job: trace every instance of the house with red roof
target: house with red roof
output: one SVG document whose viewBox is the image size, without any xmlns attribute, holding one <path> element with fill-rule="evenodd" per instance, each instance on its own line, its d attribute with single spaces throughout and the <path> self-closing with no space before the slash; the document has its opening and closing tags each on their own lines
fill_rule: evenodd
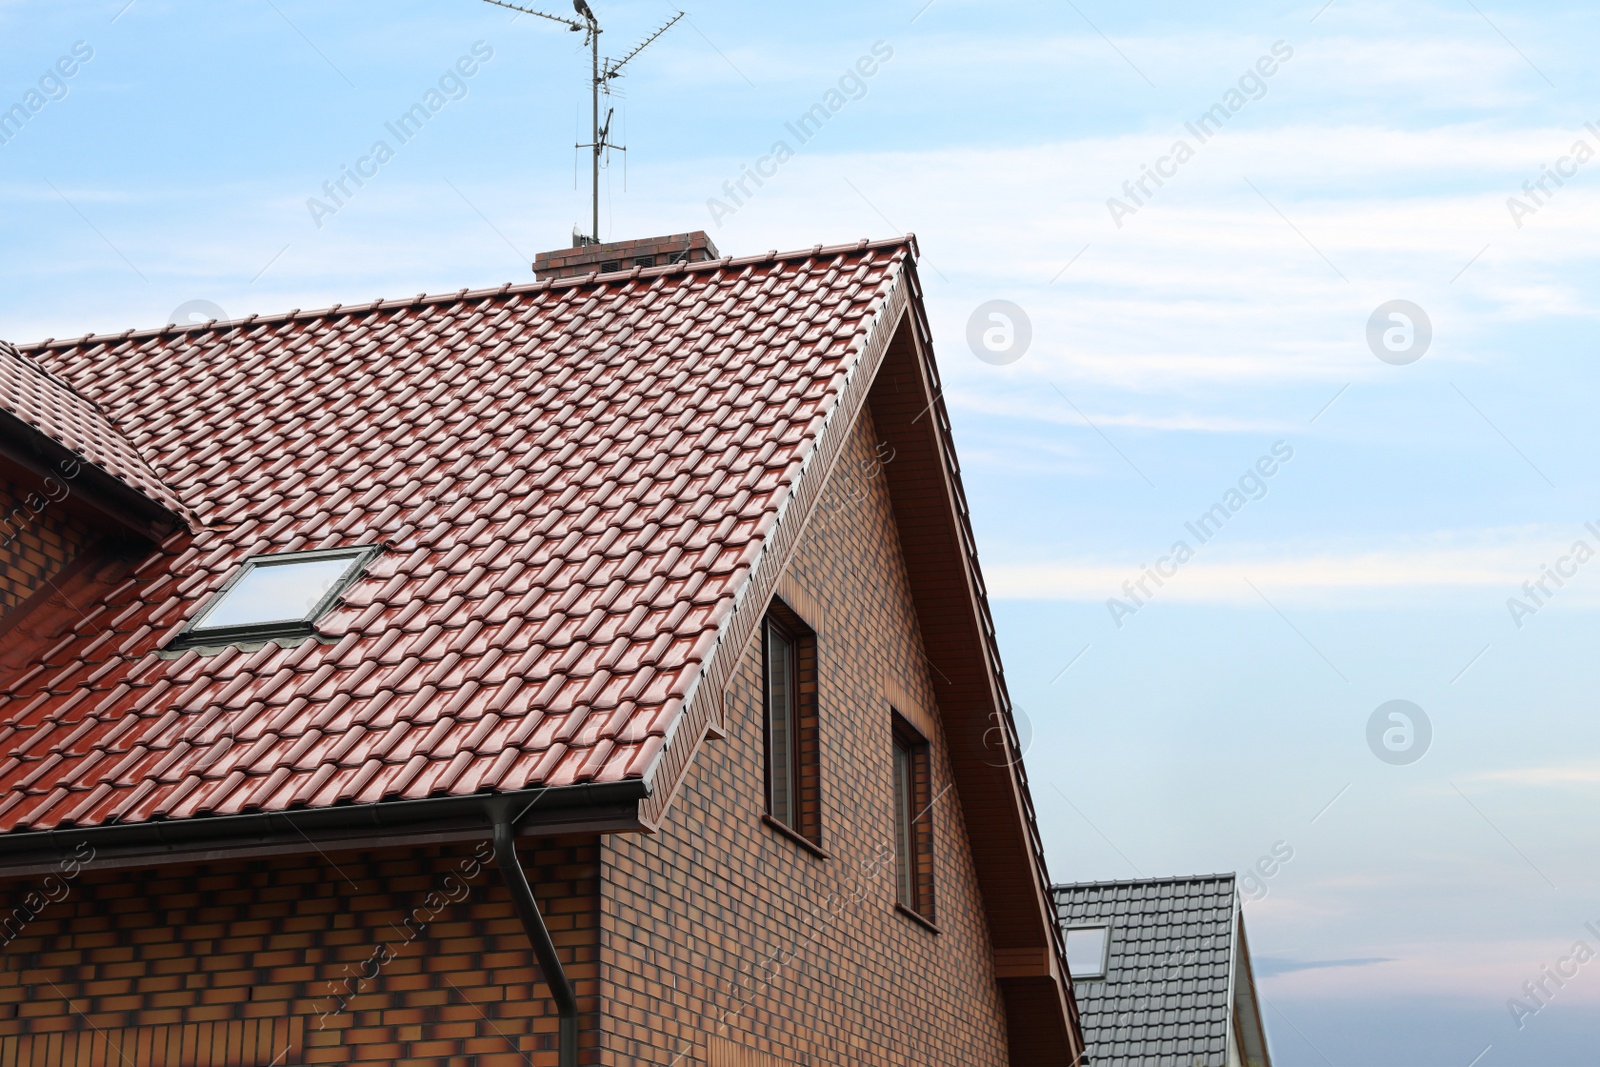
<svg viewBox="0 0 1600 1067">
<path fill-rule="evenodd" d="M 0 1065 L 624 1065 L 1074 1064 L 1083 1040 L 935 363 L 912 237 L 744 257 L 722 257 L 702 233 L 546 253 L 531 284 L 0 347 Z"/>
</svg>

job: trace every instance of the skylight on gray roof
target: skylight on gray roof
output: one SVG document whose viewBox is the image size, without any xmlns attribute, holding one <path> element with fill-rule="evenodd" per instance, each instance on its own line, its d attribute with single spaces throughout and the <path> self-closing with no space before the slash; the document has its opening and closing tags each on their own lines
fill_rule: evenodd
<svg viewBox="0 0 1600 1067">
<path fill-rule="evenodd" d="M 1070 928 L 1065 931 L 1068 968 L 1072 978 L 1076 980 L 1106 977 L 1109 936 L 1109 927 L 1101 926 Z"/>
<path fill-rule="evenodd" d="M 1219 875 L 1062 885 L 1052 888 L 1060 925 L 1068 941 L 1068 968 L 1076 980 L 1075 993 L 1093 1067 L 1218 1067 L 1229 1062 L 1236 901 L 1235 876 Z M 1072 944 L 1073 931 L 1106 926 L 1110 933 L 1104 977 L 1084 981 Z"/>
</svg>

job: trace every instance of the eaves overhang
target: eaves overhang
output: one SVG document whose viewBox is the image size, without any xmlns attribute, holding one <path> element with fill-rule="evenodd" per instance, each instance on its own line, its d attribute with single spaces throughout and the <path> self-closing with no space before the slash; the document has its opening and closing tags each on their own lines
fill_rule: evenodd
<svg viewBox="0 0 1600 1067">
<path fill-rule="evenodd" d="M 636 779 L 613 783 L 595 783 L 503 793 L 385 801 L 379 803 L 150 821 L 42 831 L 16 831 L 0 836 L 0 878 L 22 877 L 55 871 L 68 857 L 83 858 L 82 846 L 89 846 L 96 869 L 161 866 L 281 855 L 487 839 L 493 831 L 484 806 L 492 800 L 514 811 L 520 834 L 546 836 L 563 834 L 640 831 L 639 806 L 651 793 L 645 782 Z"/>
<path fill-rule="evenodd" d="M 156 541 L 181 528 L 193 528 L 197 518 L 151 468 L 141 454 L 90 398 L 7 343 L 0 341 L 0 455 L 40 480 L 42 495 L 53 501 L 71 495 L 117 527 Z"/>
</svg>

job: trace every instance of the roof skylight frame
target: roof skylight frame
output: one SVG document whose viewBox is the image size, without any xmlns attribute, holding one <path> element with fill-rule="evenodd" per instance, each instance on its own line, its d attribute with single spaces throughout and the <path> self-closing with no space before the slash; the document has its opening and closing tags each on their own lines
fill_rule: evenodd
<svg viewBox="0 0 1600 1067">
<path fill-rule="evenodd" d="M 216 647 L 245 643 L 265 642 L 277 639 L 297 639 L 314 636 L 316 624 L 338 601 L 345 591 L 362 576 L 368 564 L 382 549 L 378 546 L 357 546 L 344 548 L 282 553 L 265 553 L 246 557 L 225 584 L 207 600 L 167 647 L 173 650 Z M 348 559 L 345 571 L 310 609 L 298 619 L 248 623 L 225 626 L 204 626 L 204 620 L 224 604 L 232 591 L 259 568 Z"/>
<path fill-rule="evenodd" d="M 1100 922 L 1090 923 L 1086 922 L 1073 926 L 1063 928 L 1063 943 L 1067 943 L 1072 933 L 1097 931 L 1103 934 L 1098 971 L 1081 974 L 1071 972 L 1070 961 L 1070 946 L 1068 952 L 1069 962 L 1068 967 L 1070 976 L 1073 981 L 1102 981 L 1108 979 L 1112 931 L 1112 925 L 1108 922 Z"/>
</svg>

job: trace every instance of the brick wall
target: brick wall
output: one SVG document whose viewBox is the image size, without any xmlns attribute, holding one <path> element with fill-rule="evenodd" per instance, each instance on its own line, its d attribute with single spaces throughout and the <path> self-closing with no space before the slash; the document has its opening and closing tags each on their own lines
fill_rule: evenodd
<svg viewBox="0 0 1600 1067">
<path fill-rule="evenodd" d="M 413 1065 L 417 1067 L 554 1067 L 558 1019 L 504 885 L 485 847 L 455 846 L 330 856 L 289 857 L 141 871 L 96 871 L 92 860 L 80 871 L 8 883 L 0 893 L 0 1062 L 9 1067 L 56 1065 L 258 1067 L 315 1064 Z M 579 841 L 522 842 L 519 846 L 546 918 L 580 998 L 587 1042 L 594 1041 L 597 990 L 597 846 Z"/>
<path fill-rule="evenodd" d="M 94 532 L 88 525 L 69 513 L 63 502 L 47 500 L 37 489 L 37 480 L 22 481 L 0 470 L 0 616 L 22 603 L 63 571 L 94 539 Z"/>
<path fill-rule="evenodd" d="M 730 1047 L 749 1051 L 743 1062 L 770 1064 L 1001 1064 L 1007 1056 L 1003 1009 L 990 962 L 987 929 L 966 847 L 958 796 L 947 791 L 932 805 L 937 932 L 895 908 L 892 856 L 892 723 L 886 687 L 921 705 L 912 715 L 929 728 L 933 792 L 939 794 L 951 777 L 922 653 L 870 417 L 864 413 L 785 578 L 818 634 L 822 858 L 763 823 L 759 652 L 752 643 L 727 694 L 726 739 L 705 743 L 655 837 L 611 837 L 602 851 L 603 998 L 607 1006 L 600 1063 L 690 1066 L 738 1060 Z"/>
</svg>

